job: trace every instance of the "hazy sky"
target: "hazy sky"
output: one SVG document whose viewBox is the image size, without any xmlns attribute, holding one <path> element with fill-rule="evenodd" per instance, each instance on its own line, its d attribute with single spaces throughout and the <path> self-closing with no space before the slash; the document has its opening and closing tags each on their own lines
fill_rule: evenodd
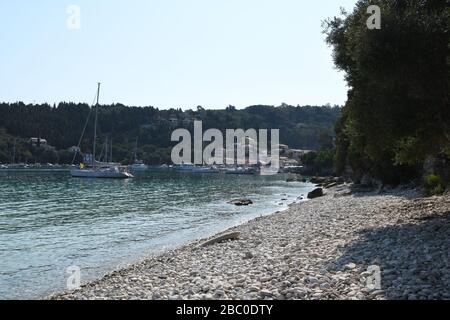
<svg viewBox="0 0 450 320">
<path fill-rule="evenodd" d="M 330 48 L 325 44 L 320 21 L 338 14 L 340 6 L 351 10 L 356 0 L 119 0 L 79 0 L 65 1 L 43 0 L 0 1 L 0 101 L 49 102 L 70 101 L 91 103 L 95 94 L 97 81 L 102 82 L 101 102 L 143 106 L 150 105 L 161 108 L 179 107 L 185 109 L 201 105 L 208 108 L 223 108 L 230 104 L 240 107 L 256 104 L 278 105 L 283 102 L 296 105 L 344 104 L 347 89 L 341 73 L 334 69 Z M 81 10 L 80 30 L 71 30 L 66 26 L 69 15 L 66 11 L 70 5 L 77 5 Z"/>
</svg>

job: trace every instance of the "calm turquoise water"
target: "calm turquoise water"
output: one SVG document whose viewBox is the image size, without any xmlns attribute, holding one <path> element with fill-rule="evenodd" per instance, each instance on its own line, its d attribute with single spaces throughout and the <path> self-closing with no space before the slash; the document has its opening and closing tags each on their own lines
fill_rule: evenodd
<svg viewBox="0 0 450 320">
<path fill-rule="evenodd" d="M 285 207 L 310 190 L 312 186 L 299 183 L 286 183 L 283 177 L 240 176 L 222 175 L 195 175 L 187 173 L 165 172 L 153 172 L 142 174 L 131 180 L 92 180 L 74 179 L 67 173 L 22 173 L 0 172 L 0 299 L 25 298 L 38 298 L 57 291 L 65 291 L 68 266 L 80 266 L 82 282 L 95 279 L 108 272 L 144 257 L 198 238 L 207 236 L 263 214 L 268 214 Z M 238 207 L 227 204 L 230 199 L 249 197 L 256 203 L 249 207 Z"/>
</svg>

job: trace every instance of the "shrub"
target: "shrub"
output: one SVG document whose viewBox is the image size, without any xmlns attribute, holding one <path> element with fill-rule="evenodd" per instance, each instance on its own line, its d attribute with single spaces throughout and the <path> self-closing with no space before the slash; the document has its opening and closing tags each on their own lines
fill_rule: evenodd
<svg viewBox="0 0 450 320">
<path fill-rule="evenodd" d="M 434 174 L 429 174 L 425 179 L 425 190 L 428 196 L 443 194 L 445 190 L 445 186 L 441 178 L 438 176 Z"/>
</svg>

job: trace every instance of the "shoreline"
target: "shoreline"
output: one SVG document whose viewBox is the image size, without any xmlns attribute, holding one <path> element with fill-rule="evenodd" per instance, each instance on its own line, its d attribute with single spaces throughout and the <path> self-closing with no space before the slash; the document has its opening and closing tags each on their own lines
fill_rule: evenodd
<svg viewBox="0 0 450 320">
<path fill-rule="evenodd" d="M 83 300 L 124 299 L 185 299 L 189 300 L 208 299 L 387 299 L 450 299 L 450 286 L 448 240 L 450 234 L 448 209 L 450 205 L 450 198 L 448 194 L 442 197 L 420 198 L 415 190 L 392 190 L 382 194 L 370 193 L 350 194 L 346 186 L 329 188 L 323 197 L 291 205 L 285 210 L 253 219 L 205 239 L 199 239 L 112 272 L 71 292 L 53 294 L 43 299 Z M 230 232 L 241 232 L 238 240 L 219 243 L 205 247 L 199 247 L 200 243 Z M 367 281 L 371 275 L 368 271 L 368 266 L 379 266 L 381 279 L 381 288 L 368 288 Z M 439 235 L 435 234 L 436 227 L 441 231 Z"/>
<path fill-rule="evenodd" d="M 57 291 L 37 297 L 36 299 L 41 300 L 57 299 L 58 297 L 70 294 L 94 283 L 100 282 L 105 278 L 130 268 L 136 265 L 147 262 L 148 260 L 157 259 L 162 256 L 175 251 L 192 249 L 198 246 L 202 243 L 233 231 L 233 230 L 251 222 L 287 211 L 294 205 L 299 205 L 311 200 L 306 198 L 307 192 L 305 192 L 295 199 L 293 202 L 287 203 L 283 206 L 275 209 L 275 207 L 273 212 L 262 214 L 256 217 L 243 219 L 243 221 L 236 222 L 234 226 L 225 227 L 221 230 L 212 233 L 208 235 L 202 236 L 182 244 L 173 244 L 175 245 L 165 247 L 150 253 L 144 253 L 138 258 L 130 262 L 122 263 L 118 264 L 116 268 L 104 273 L 97 278 L 89 280 L 81 284 L 80 289 L 65 291 Z M 310 189 L 314 189 L 312 184 Z"/>
</svg>

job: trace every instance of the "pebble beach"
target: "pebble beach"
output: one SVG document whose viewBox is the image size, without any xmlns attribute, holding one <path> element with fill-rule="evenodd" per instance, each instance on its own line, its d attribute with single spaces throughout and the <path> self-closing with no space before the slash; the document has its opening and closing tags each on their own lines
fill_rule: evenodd
<svg viewBox="0 0 450 320">
<path fill-rule="evenodd" d="M 262 299 L 380 300 L 391 299 L 450 299 L 450 195 L 423 198 L 416 189 L 392 189 L 379 192 L 355 192 L 347 185 L 326 189 L 323 197 L 291 205 L 288 210 L 252 220 L 222 233 L 239 233 L 239 238 L 204 246 L 200 245 L 209 239 L 202 239 L 111 273 L 99 280 L 89 283 L 74 291 L 51 296 L 47 299 L 70 300 L 119 300 L 138 299 L 167 300 L 184 299 L 188 300 L 219 299 L 247 300 Z"/>
</svg>

